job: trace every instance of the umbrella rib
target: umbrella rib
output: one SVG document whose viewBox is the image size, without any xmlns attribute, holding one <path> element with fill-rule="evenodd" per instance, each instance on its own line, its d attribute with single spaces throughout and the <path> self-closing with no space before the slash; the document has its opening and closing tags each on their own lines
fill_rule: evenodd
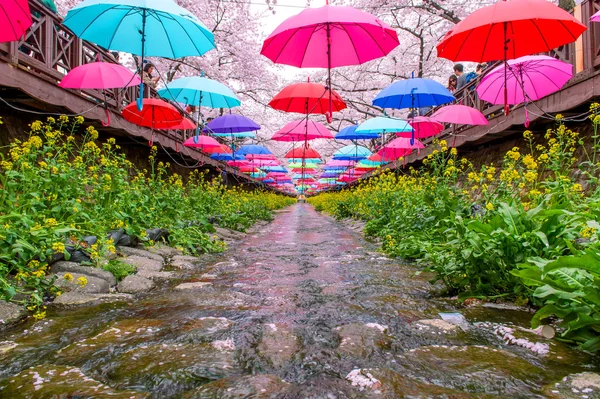
<svg viewBox="0 0 600 399">
<path fill-rule="evenodd" d="M 371 34 L 371 33 L 362 26 L 359 24 L 354 24 L 357 26 L 365 32 L 373 41 L 377 46 L 383 55 L 384 54 L 386 53 L 379 43 Z M 354 49 L 358 60 L 361 61 L 359 55 L 357 51 L 356 46 L 345 26 L 345 24 L 340 24 L 340 25 L 344 31 L 345 31 L 349 38 L 351 43 L 352 43 Z M 386 33 L 387 35 L 387 30 Z"/>
<path fill-rule="evenodd" d="M 489 41 L 494 24 L 490 24 L 490 27 L 487 34 L 486 39 L 482 48 L 482 52 L 480 57 L 480 61 L 478 62 L 483 62 L 484 53 Z M 470 36 L 473 31 L 474 30 L 470 30 L 468 36 L 466 37 Z M 463 44 L 464 46 L 464 41 Z"/>
<path fill-rule="evenodd" d="M 114 39 L 119 29 L 125 18 L 131 14 L 134 14 L 140 11 L 132 8 L 121 18 L 121 19 L 114 30 L 112 35 L 108 43 L 108 48 L 110 49 Z M 136 11 L 132 13 L 131 11 Z M 143 66 L 140 67 L 143 68 Z"/>
<path fill-rule="evenodd" d="M 546 46 L 547 51 L 553 50 L 552 49 L 546 40 L 543 34 L 539 28 L 535 20 L 529 20 L 534 26 L 535 28 L 538 32 L 543 41 Z"/>
<path fill-rule="evenodd" d="M 109 11 L 111 11 L 115 9 L 118 9 L 119 5 L 114 5 L 112 6 L 111 6 L 94 17 L 90 23 L 88 23 L 84 30 L 78 35 L 80 37 L 88 30 L 91 25 L 95 22 L 102 16 Z"/>
<path fill-rule="evenodd" d="M 0 10 L 1 8 L 3 12 L 6 16 L 8 21 L 12 20 L 11 19 L 10 16 L 6 10 L 5 10 L 4 6 L 0 5 Z M 13 34 L 14 34 L 16 38 L 18 35 L 13 24 L 9 22 L 9 24 L 8 24 L 13 32 Z"/>
<path fill-rule="evenodd" d="M 181 27 L 192 43 L 194 47 L 199 54 L 203 54 L 207 52 L 205 51 L 204 53 L 198 48 L 190 35 L 187 31 L 188 30 L 184 28 L 179 21 L 180 20 L 173 18 L 174 22 L 178 24 Z M 216 45 L 214 43 L 214 39 L 212 40 L 208 37 L 207 36 L 204 29 L 199 29 L 203 36 L 212 44 L 213 44 L 213 48 L 216 48 Z M 198 27 L 200 25 L 194 24 Z M 165 31 L 166 33 L 166 28 Z"/>
<path fill-rule="evenodd" d="M 308 43 L 307 44 L 304 49 L 304 52 L 301 59 L 300 66 L 301 68 L 302 64 L 303 66 L 304 60 L 308 51 Z M 308 42 L 311 40 L 312 36 L 316 32 L 319 25 L 317 24 L 313 30 L 313 31 L 309 36 Z M 298 28 L 294 34 L 294 35 L 291 35 L 283 48 L 282 46 L 282 49 L 286 47 L 293 36 L 299 31 L 300 31 L 301 28 Z"/>
</svg>

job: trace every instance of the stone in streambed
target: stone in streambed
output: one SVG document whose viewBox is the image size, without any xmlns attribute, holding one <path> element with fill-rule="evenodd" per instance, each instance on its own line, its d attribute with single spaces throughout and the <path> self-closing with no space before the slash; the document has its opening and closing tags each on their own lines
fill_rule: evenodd
<svg viewBox="0 0 600 399">
<path fill-rule="evenodd" d="M 340 326 L 335 329 L 341 338 L 339 347 L 339 351 L 348 355 L 352 355 L 361 358 L 367 358 L 374 354 L 378 353 L 378 350 L 388 348 L 391 344 L 391 338 L 385 333 L 387 326 L 371 323 L 365 324 L 354 323 Z"/>
<path fill-rule="evenodd" d="M 183 283 L 179 285 L 174 288 L 176 290 L 190 290 L 201 289 L 203 288 L 212 286 L 212 283 L 208 282 L 191 282 L 189 283 Z"/>
<path fill-rule="evenodd" d="M 189 270 L 198 268 L 203 261 L 201 258 L 190 256 L 186 256 L 178 255 L 173 257 L 169 263 L 173 267 L 179 269 L 185 269 Z"/>
<path fill-rule="evenodd" d="M 7 398 L 40 399 L 49 398 L 77 398 L 86 399 L 101 398 L 124 399 L 144 399 L 146 395 L 130 391 L 119 391 L 87 376 L 78 368 L 66 366 L 52 365 L 41 365 L 27 369 L 12 377 L 0 382 L 0 397 Z"/>
<path fill-rule="evenodd" d="M 60 272 L 56 274 L 55 285 L 64 291 L 71 292 L 71 291 L 83 293 L 108 293 L 110 290 L 110 283 L 104 279 L 85 274 Z M 84 285 L 78 284 L 78 279 L 83 278 L 87 279 L 87 284 Z M 64 278 L 66 274 L 70 274 L 73 278 L 69 280 Z"/>
<path fill-rule="evenodd" d="M 156 287 L 153 281 L 149 279 L 135 275 L 126 276 L 118 285 L 117 289 L 119 292 L 131 294 L 142 293 L 147 292 Z"/>
<path fill-rule="evenodd" d="M 18 322 L 25 317 L 27 313 L 23 307 L 21 306 L 0 300 L 0 329 L 5 326 Z"/>
<path fill-rule="evenodd" d="M 274 368 L 279 369 L 286 363 L 290 361 L 294 353 L 299 349 L 299 345 L 297 337 L 286 326 L 279 324 L 264 324 L 262 327 L 262 337 L 257 349 L 260 356 L 266 359 Z"/>
<path fill-rule="evenodd" d="M 141 270 L 143 271 L 139 271 L 136 275 L 140 277 L 143 277 L 149 279 L 169 279 L 173 277 L 174 273 L 173 272 L 153 271 L 147 271 Z"/>
<path fill-rule="evenodd" d="M 415 322 L 415 327 L 420 330 L 446 333 L 444 334 L 454 333 L 458 331 L 458 326 L 456 325 L 440 319 L 425 319 Z"/>
<path fill-rule="evenodd" d="M 169 258 L 182 255 L 182 251 L 175 248 L 170 247 L 166 245 L 162 244 L 158 243 L 160 244 L 156 244 L 152 247 L 148 247 L 147 251 L 160 256 L 164 258 Z"/>
<path fill-rule="evenodd" d="M 53 305 L 62 306 L 71 306 L 87 304 L 126 301 L 133 299 L 132 295 L 126 294 L 95 294 L 72 291 L 73 292 L 68 292 L 61 295 L 54 300 Z"/>
<path fill-rule="evenodd" d="M 583 398 L 596 399 L 600 398 L 600 374 L 592 372 L 584 372 L 576 374 L 572 374 L 565 377 L 559 382 L 546 386 L 544 392 L 549 398 L 574 399 L 579 399 Z"/>
<path fill-rule="evenodd" d="M 152 252 L 148 250 L 131 247 L 117 247 L 117 251 L 128 256 L 135 256 L 155 260 L 159 262 L 163 262 L 163 257 L 159 254 Z"/>
<path fill-rule="evenodd" d="M 18 346 L 19 345 L 14 342 L 10 341 L 2 341 L 4 342 L 0 342 L 0 354 L 3 354 L 8 352 Z"/>
<path fill-rule="evenodd" d="M 206 384 L 194 391 L 185 394 L 183 398 L 190 399 L 202 398 L 207 399 L 240 399 L 244 398 L 263 399 L 268 399 L 280 397 L 284 397 L 284 394 L 290 384 L 282 380 L 278 376 L 266 374 L 257 374 L 259 375 L 226 378 Z"/>
<path fill-rule="evenodd" d="M 107 281 L 110 286 L 115 286 L 117 283 L 115 276 L 111 273 L 107 271 L 100 269 L 82 265 L 74 262 L 61 261 L 54 263 L 51 267 L 51 273 L 76 273 L 94 277 L 102 279 Z"/>
</svg>

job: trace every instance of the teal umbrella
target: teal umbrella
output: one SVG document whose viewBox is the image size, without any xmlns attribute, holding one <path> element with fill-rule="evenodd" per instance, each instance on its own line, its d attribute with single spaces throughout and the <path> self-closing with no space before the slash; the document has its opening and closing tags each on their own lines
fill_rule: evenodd
<svg viewBox="0 0 600 399">
<path fill-rule="evenodd" d="M 169 100 L 198 107 L 204 106 L 211 108 L 233 108 L 241 105 L 241 102 L 230 88 L 220 82 L 200 76 L 184 77 L 173 81 L 166 85 L 166 87 L 157 92 L 162 97 Z"/>
<path fill-rule="evenodd" d="M 404 120 L 386 117 L 376 117 L 371 119 L 370 119 L 361 124 L 356 128 L 356 132 L 360 133 L 362 132 L 379 133 L 402 132 L 410 132 L 414 129 Z"/>
<path fill-rule="evenodd" d="M 336 151 L 333 155 L 333 159 L 338 160 L 346 160 L 355 161 L 367 158 L 372 155 L 371 151 L 365 147 L 356 145 L 348 145 Z"/>
<path fill-rule="evenodd" d="M 200 56 L 215 47 L 213 33 L 194 15 L 171 0 L 85 0 L 69 10 L 63 22 L 76 36 L 108 49 L 125 52 L 141 56 L 143 63 L 146 56 L 178 58 L 189 56 Z M 144 85 L 143 80 L 140 86 L 140 96 L 137 109 L 142 110 Z"/>
</svg>

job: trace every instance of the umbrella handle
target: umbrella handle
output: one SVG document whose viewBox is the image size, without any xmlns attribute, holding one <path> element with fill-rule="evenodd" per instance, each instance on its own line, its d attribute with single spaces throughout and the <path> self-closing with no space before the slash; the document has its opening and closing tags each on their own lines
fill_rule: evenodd
<svg viewBox="0 0 600 399">
<path fill-rule="evenodd" d="M 107 118 L 107 122 L 101 121 L 101 123 L 103 127 L 107 127 L 111 125 L 111 119 L 109 111 L 105 107 L 105 113 Z"/>
<path fill-rule="evenodd" d="M 529 114 L 527 109 L 525 106 L 525 121 L 524 126 L 527 128 L 529 128 L 530 124 Z"/>
<path fill-rule="evenodd" d="M 152 131 L 151 140 L 148 141 L 149 146 L 152 147 L 154 143 L 154 131 Z"/>
</svg>

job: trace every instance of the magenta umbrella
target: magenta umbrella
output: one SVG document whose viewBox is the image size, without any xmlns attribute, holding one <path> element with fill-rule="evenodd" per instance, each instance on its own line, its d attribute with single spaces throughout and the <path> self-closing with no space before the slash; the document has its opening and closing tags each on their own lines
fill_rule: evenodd
<svg viewBox="0 0 600 399">
<path fill-rule="evenodd" d="M 573 66 L 552 57 L 541 55 L 527 56 L 508 61 L 508 71 L 506 79 L 507 95 L 507 103 L 513 105 L 540 99 L 561 89 L 573 75 Z M 477 92 L 480 98 L 493 104 L 504 104 L 504 66 L 499 66 L 490 71 L 481 81 L 477 87 Z"/>
<path fill-rule="evenodd" d="M 378 154 L 387 159 L 397 159 L 405 156 L 411 153 L 415 149 L 419 150 L 425 147 L 421 142 L 415 139 L 410 138 L 406 137 L 400 137 L 393 140 L 387 144 L 379 150 Z"/>
<path fill-rule="evenodd" d="M 332 110 L 331 81 L 331 69 L 342 66 L 357 65 L 385 56 L 400 44 L 396 31 L 375 16 L 348 6 L 331 6 L 327 3 L 324 7 L 316 8 L 308 8 L 298 14 L 287 19 L 276 28 L 263 43 L 261 53 L 274 62 L 304 68 L 328 68 L 328 79 L 326 84 L 330 91 L 330 103 L 329 110 Z M 330 111 L 327 119 L 331 118 Z"/>
<path fill-rule="evenodd" d="M 600 22 L 600 11 L 596 12 L 593 16 L 592 14 L 592 17 L 590 17 L 590 21 L 593 22 Z"/>
<path fill-rule="evenodd" d="M 483 114 L 477 109 L 463 105 L 457 104 L 442 107 L 431 115 L 431 119 L 440 122 L 464 125 L 486 125 L 489 123 Z"/>
<path fill-rule="evenodd" d="M 62 80 L 59 85 L 61 88 L 76 89 L 98 89 L 103 90 L 107 89 L 120 88 L 139 85 L 140 81 L 139 76 L 120 64 L 116 64 L 104 62 L 94 62 L 79 66 L 71 70 Z"/>
<path fill-rule="evenodd" d="M 318 139 L 332 139 L 334 138 L 331 132 L 322 124 L 306 118 L 302 120 L 295 120 L 287 124 L 273 135 L 271 139 L 277 141 L 282 141 L 286 142 L 295 141 L 304 141 Z"/>
<path fill-rule="evenodd" d="M 444 130 L 444 125 L 436 121 L 429 117 L 418 116 L 408 120 L 409 125 L 414 129 L 414 138 L 419 139 L 423 139 L 429 137 L 434 136 L 438 134 Z M 399 137 L 403 137 L 412 138 L 412 132 L 398 132 L 395 134 Z"/>
<path fill-rule="evenodd" d="M 32 24 L 32 19 L 30 10 L 28 0 L 2 0 L 0 3 L 0 42 L 18 41 Z"/>
<path fill-rule="evenodd" d="M 208 136 L 201 135 L 191 137 L 184 142 L 184 146 L 193 148 L 197 148 L 205 151 L 209 151 L 213 149 L 220 148 L 221 144 L 213 138 Z"/>
</svg>

